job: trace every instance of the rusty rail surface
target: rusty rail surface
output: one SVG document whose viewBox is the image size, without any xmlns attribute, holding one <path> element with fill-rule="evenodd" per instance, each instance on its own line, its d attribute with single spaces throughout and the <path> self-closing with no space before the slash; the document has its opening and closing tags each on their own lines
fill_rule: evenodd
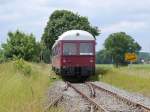
<svg viewBox="0 0 150 112">
<path fill-rule="evenodd" d="M 58 96 L 55 100 L 45 107 L 44 112 L 48 111 L 50 107 L 51 107 L 55 105 L 61 100 L 63 99 L 63 95 L 59 95 L 61 96 Z"/>
<path fill-rule="evenodd" d="M 113 95 L 114 96 L 127 103 L 128 104 L 134 105 L 135 106 L 141 109 L 143 109 L 144 112 L 150 112 L 150 107 L 147 107 L 142 104 L 141 104 L 137 102 L 131 101 L 131 100 L 119 95 L 118 94 L 113 92 L 101 87 L 94 84 L 90 82 L 87 83 L 89 83 L 95 88 L 102 90 L 108 93 Z"/>
<path fill-rule="evenodd" d="M 48 111 L 50 107 L 55 106 L 59 101 L 63 99 L 63 95 L 59 95 L 55 100 L 45 107 L 44 112 Z M 65 89 L 64 87 L 63 91 L 67 91 L 68 87 L 68 84 L 66 84 Z"/>
<path fill-rule="evenodd" d="M 90 103 L 95 106 L 96 109 L 98 109 L 103 112 L 110 112 L 108 111 L 102 106 L 98 104 L 86 95 L 79 90 L 75 87 L 69 82 L 67 82 L 68 86 L 72 88 L 84 98 Z"/>
<path fill-rule="evenodd" d="M 93 87 L 89 82 L 85 82 L 85 84 L 89 87 L 90 91 L 90 96 L 91 98 L 95 98 L 96 97 L 96 93 L 94 88 Z"/>
</svg>

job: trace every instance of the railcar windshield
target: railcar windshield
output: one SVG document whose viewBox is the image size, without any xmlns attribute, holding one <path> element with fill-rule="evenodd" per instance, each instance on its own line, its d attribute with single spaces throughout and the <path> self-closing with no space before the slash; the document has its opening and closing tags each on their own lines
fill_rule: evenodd
<svg viewBox="0 0 150 112">
<path fill-rule="evenodd" d="M 63 54 L 66 55 L 77 55 L 77 47 L 76 43 L 64 43 L 63 46 Z"/>
<path fill-rule="evenodd" d="M 93 55 L 94 54 L 93 49 L 93 44 L 91 43 L 80 43 L 80 55 Z"/>
</svg>

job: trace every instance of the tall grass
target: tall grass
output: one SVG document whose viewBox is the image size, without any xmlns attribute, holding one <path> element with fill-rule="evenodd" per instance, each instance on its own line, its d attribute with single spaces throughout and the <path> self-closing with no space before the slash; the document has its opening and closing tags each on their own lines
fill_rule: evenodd
<svg viewBox="0 0 150 112">
<path fill-rule="evenodd" d="M 45 92 L 46 92 L 48 87 L 53 81 L 51 78 L 50 80 L 48 76 L 50 73 L 50 66 L 45 64 L 40 64 L 30 63 L 24 62 L 28 65 L 31 66 L 30 76 L 25 75 L 26 73 L 16 70 L 13 62 L 7 62 L 9 63 L 0 64 L 0 112 L 43 112 L 43 100 L 45 96 L 46 98 Z"/>
<path fill-rule="evenodd" d="M 140 93 L 146 96 L 149 96 L 150 98 L 150 65 L 133 65 L 129 67 L 125 67 L 115 68 L 113 66 L 107 65 L 97 65 L 98 76 L 97 76 L 96 80 L 99 80 L 113 85 L 117 87 L 125 89 L 129 91 L 134 92 Z M 102 72 L 103 71 L 105 72 Z"/>
</svg>

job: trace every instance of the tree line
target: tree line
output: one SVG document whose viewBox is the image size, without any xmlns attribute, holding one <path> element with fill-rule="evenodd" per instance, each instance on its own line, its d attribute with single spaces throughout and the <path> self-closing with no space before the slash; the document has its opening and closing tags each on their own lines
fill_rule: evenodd
<svg viewBox="0 0 150 112">
<path fill-rule="evenodd" d="M 37 43 L 35 36 L 32 34 L 27 34 L 18 30 L 14 32 L 9 32 L 8 34 L 8 38 L 6 42 L 7 43 L 2 44 L 2 46 L 0 49 L 0 62 L 4 61 L 11 60 L 14 58 L 21 58 L 25 60 L 30 61 L 38 62 L 42 61 L 46 63 L 50 63 L 51 49 L 54 43 L 63 32 L 70 30 L 78 29 L 79 30 L 84 30 L 90 32 L 95 38 L 96 40 L 96 36 L 100 35 L 100 32 L 96 26 L 92 26 L 89 21 L 87 17 L 81 16 L 79 14 L 66 10 L 55 10 L 50 16 L 46 26 L 45 27 L 43 34 L 41 37 L 41 41 Z M 130 36 L 128 35 L 124 32 L 119 32 L 111 34 L 110 34 L 104 43 L 104 49 L 99 51 L 96 56 L 97 62 L 98 63 L 113 63 L 117 66 L 122 65 L 128 64 L 127 63 L 124 59 L 124 54 L 127 52 L 133 52 L 137 53 L 139 52 L 141 48 L 139 44 Z"/>
</svg>

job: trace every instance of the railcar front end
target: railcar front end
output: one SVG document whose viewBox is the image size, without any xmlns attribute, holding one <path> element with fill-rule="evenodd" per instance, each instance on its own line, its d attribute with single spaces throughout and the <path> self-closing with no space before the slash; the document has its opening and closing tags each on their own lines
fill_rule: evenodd
<svg viewBox="0 0 150 112">
<path fill-rule="evenodd" d="M 55 72 L 58 73 L 63 76 L 72 76 L 83 77 L 87 77 L 95 74 L 95 38 L 88 32 L 80 30 L 71 30 L 62 34 L 58 39 L 53 46 L 52 51 L 53 51 L 52 62 L 52 67 Z"/>
<path fill-rule="evenodd" d="M 63 52 L 62 52 L 63 54 L 61 60 L 61 73 L 62 75 L 71 76 L 87 76 L 95 74 L 95 41 L 78 41 L 74 40 L 76 41 L 64 41 L 62 42 L 63 46 Z"/>
</svg>

